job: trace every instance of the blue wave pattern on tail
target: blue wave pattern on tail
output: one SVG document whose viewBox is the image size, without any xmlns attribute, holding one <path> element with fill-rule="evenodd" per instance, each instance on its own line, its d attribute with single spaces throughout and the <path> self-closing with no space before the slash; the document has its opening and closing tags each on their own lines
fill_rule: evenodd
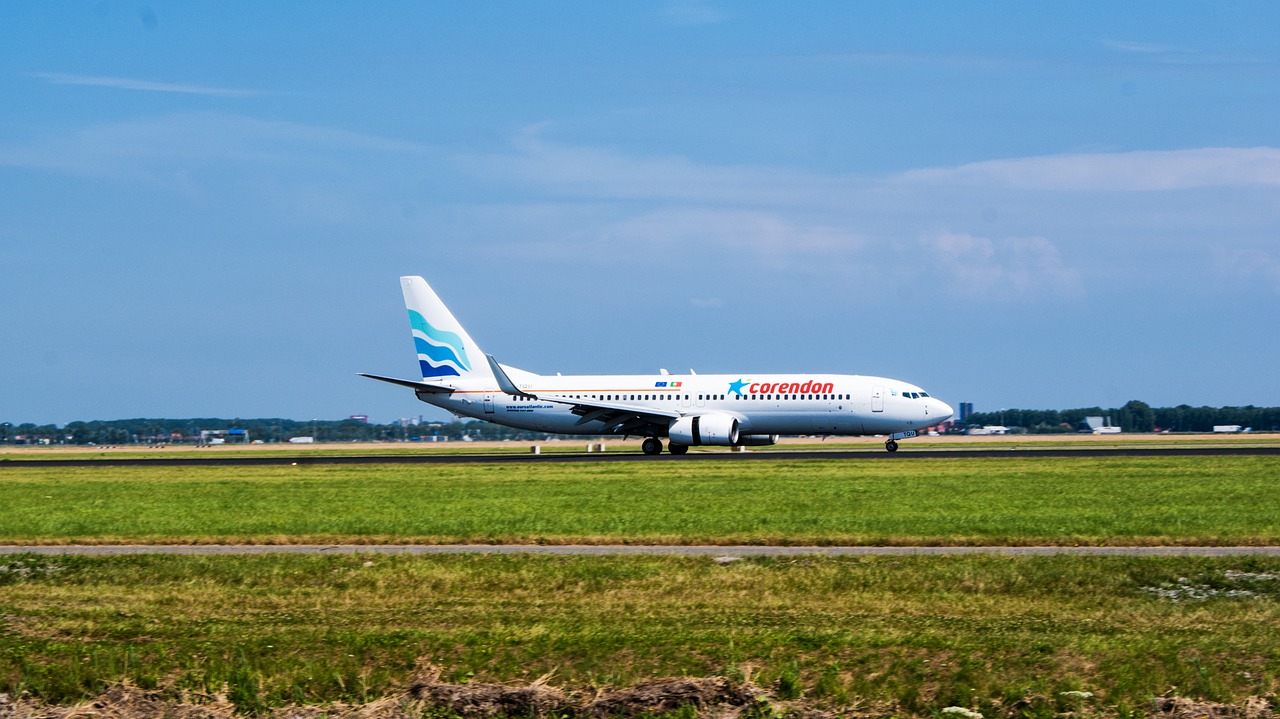
<svg viewBox="0 0 1280 719">
<path fill-rule="evenodd" d="M 423 377 L 460 376 L 471 369 L 461 337 L 456 333 L 437 329 L 428 322 L 423 315 L 413 310 L 408 310 L 409 316 L 414 335 L 414 341 Z"/>
</svg>

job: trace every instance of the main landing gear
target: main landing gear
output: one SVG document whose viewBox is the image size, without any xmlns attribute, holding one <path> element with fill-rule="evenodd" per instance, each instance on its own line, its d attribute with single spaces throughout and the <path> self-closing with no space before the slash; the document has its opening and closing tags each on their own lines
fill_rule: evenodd
<svg viewBox="0 0 1280 719">
<path fill-rule="evenodd" d="M 642 450 L 645 455 L 657 455 L 661 453 L 663 449 L 663 444 L 661 440 L 655 437 L 649 437 L 644 440 L 641 446 Z M 668 451 L 673 455 L 682 455 L 688 453 L 688 446 L 672 443 L 668 447 Z"/>
</svg>

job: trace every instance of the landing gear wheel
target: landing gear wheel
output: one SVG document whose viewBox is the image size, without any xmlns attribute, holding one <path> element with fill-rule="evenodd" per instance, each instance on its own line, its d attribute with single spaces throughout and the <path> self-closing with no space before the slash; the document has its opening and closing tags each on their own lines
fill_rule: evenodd
<svg viewBox="0 0 1280 719">
<path fill-rule="evenodd" d="M 888 452 L 896 452 L 898 449 L 898 443 L 894 440 L 891 439 L 885 442 L 885 447 Z"/>
<path fill-rule="evenodd" d="M 652 437 L 645 439 L 642 444 L 642 450 L 645 455 L 656 455 L 660 454 L 663 448 L 662 442 L 659 439 Z"/>
<path fill-rule="evenodd" d="M 688 445 L 683 445 L 672 443 L 668 446 L 668 451 L 673 455 L 683 455 L 687 453 L 689 448 Z"/>
</svg>

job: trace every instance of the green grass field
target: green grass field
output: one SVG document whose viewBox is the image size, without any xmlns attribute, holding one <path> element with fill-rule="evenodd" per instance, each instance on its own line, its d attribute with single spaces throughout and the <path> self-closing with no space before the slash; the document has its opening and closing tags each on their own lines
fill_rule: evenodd
<svg viewBox="0 0 1280 719">
<path fill-rule="evenodd" d="M 263 467 L 27 467 L 0 469 L 0 543 L 575 543 L 998 545 L 1066 544 L 1193 545 L 1277 544 L 1280 536 L 1280 460 L 1271 457 L 993 458 L 842 462 L 826 460 L 572 464 L 408 466 L 394 465 Z"/>
<path fill-rule="evenodd" d="M 552 683 L 578 691 L 671 675 L 747 677 L 781 698 L 844 715 L 934 717 L 946 706 L 968 706 L 990 719 L 1095 714 L 1110 717 L 1146 715 L 1152 698 L 1167 693 L 1233 703 L 1280 690 L 1280 559 L 979 556 L 759 559 L 730 562 L 674 557 L 396 556 L 45 557 L 0 555 L 0 693 L 71 704 L 121 679 L 173 693 L 222 691 L 246 714 L 293 703 L 363 702 L 403 690 L 417 670 L 433 664 L 451 681 L 528 682 L 552 672 Z M 1044 458 L 870 460 L 802 460 L 734 462 L 404 466 L 0 468 L 0 543 L 321 542 L 514 542 L 874 544 L 1280 544 L 1280 461 L 1270 457 Z"/>
<path fill-rule="evenodd" d="M 748 677 L 779 696 L 842 712 L 877 708 L 885 714 L 931 716 L 947 705 L 970 707 L 992 717 L 1050 716 L 1081 708 L 1121 715 L 1145 712 L 1152 697 L 1169 691 L 1229 703 L 1280 688 L 1280 560 L 1259 558 L 935 557 L 715 561 L 691 558 L 471 556 L 35 557 L 0 558 L 0 693 L 30 692 L 56 703 L 80 700 L 123 678 L 143 686 L 212 693 L 224 686 L 241 710 L 251 712 L 286 703 L 361 702 L 403 688 L 417 669 L 429 663 L 443 668 L 446 681 L 528 682 L 551 672 L 557 685 L 581 689 L 671 675 Z M 1065 691 L 1091 691 L 1092 699 L 1072 699 Z"/>
</svg>

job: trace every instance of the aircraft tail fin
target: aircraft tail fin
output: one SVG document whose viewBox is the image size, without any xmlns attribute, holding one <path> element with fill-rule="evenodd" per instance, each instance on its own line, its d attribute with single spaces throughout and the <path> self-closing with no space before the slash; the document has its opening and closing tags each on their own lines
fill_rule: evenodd
<svg viewBox="0 0 1280 719">
<path fill-rule="evenodd" d="M 400 278 L 405 302 L 409 315 L 413 338 L 423 380 L 441 380 L 449 377 L 492 376 L 485 356 L 424 279 L 418 276 L 405 276 Z"/>
</svg>

